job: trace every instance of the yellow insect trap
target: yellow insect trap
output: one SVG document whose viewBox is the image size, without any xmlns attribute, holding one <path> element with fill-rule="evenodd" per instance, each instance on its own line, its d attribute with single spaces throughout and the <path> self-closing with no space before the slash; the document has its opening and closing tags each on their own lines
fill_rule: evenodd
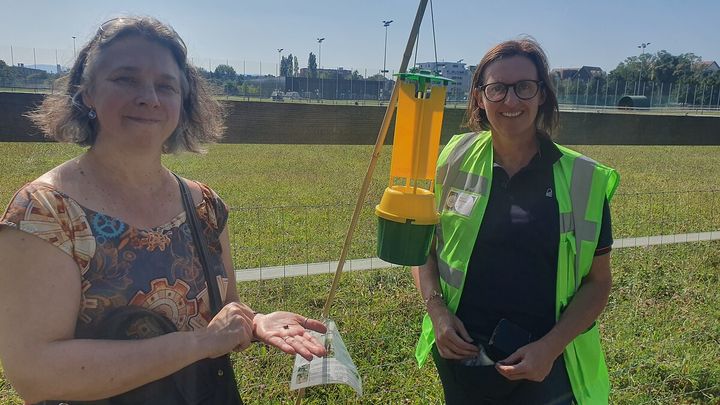
<svg viewBox="0 0 720 405">
<path fill-rule="evenodd" d="M 401 265 L 421 265 L 426 262 L 430 247 L 435 226 L 440 219 L 435 205 L 434 187 L 435 167 L 437 162 L 447 85 L 453 80 L 423 72 L 412 72 L 397 74 L 399 91 L 389 184 L 375 210 L 378 217 L 377 250 L 378 257 L 388 262 Z"/>
</svg>

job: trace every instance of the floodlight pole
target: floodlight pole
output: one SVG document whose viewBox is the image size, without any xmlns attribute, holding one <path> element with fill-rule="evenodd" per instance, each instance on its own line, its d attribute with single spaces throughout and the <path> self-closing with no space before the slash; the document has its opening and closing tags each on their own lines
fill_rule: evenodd
<svg viewBox="0 0 720 405">
<path fill-rule="evenodd" d="M 318 55 L 317 68 L 318 78 L 320 82 L 320 92 L 319 99 L 322 99 L 324 96 L 323 82 L 321 76 L 320 78 L 321 62 L 321 45 L 324 40 L 325 40 L 325 36 L 321 38 L 317 38 L 318 45 L 319 49 Z"/>
<path fill-rule="evenodd" d="M 319 49 L 318 56 L 318 61 L 317 65 L 319 70 L 321 67 L 321 47 L 322 43 L 325 39 L 324 37 L 322 38 L 317 38 L 318 45 Z"/>
<path fill-rule="evenodd" d="M 384 57 L 383 68 L 382 73 L 385 78 L 388 71 L 386 67 L 387 46 L 387 42 L 388 26 L 394 21 L 392 20 L 382 20 L 383 24 L 385 28 L 385 32 L 384 51 Z"/>
<path fill-rule="evenodd" d="M 640 63 L 639 75 L 638 79 L 637 90 L 636 94 L 640 92 L 640 84 L 642 75 L 643 61 L 644 51 L 647 46 L 651 44 L 650 42 L 646 43 L 641 43 L 640 45 L 636 46 L 641 49 Z"/>
<path fill-rule="evenodd" d="M 77 58 L 76 47 L 76 36 L 72 36 L 73 42 L 73 46 L 74 58 Z"/>
<path fill-rule="evenodd" d="M 279 91 L 280 89 L 280 81 L 281 57 L 281 53 L 283 50 L 283 48 L 279 48 L 277 49 L 278 53 L 278 61 L 279 59 L 278 68 L 278 77 L 276 91 Z"/>
</svg>

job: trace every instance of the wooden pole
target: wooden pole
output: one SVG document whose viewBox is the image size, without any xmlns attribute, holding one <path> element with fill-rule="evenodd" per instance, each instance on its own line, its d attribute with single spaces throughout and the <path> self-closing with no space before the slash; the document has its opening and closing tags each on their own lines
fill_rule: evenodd
<svg viewBox="0 0 720 405">
<path fill-rule="evenodd" d="M 372 177 L 394 113 L 399 94 L 399 86 L 396 80 L 396 82 L 382 122 L 367 171 L 358 197 L 349 228 L 347 232 L 345 241 L 337 267 L 332 285 L 327 299 L 323 309 L 321 319 L 327 319 L 336 292 L 353 236 L 367 193 Z M 419 31 L 428 0 L 420 0 L 415 19 L 408 40 L 399 71 L 399 73 L 405 73 L 407 69 Z M 304 396 L 305 389 L 300 389 L 297 396 L 296 405 L 300 405 Z"/>
<path fill-rule="evenodd" d="M 396 82 L 379 131 L 369 166 L 366 173 L 356 204 L 335 274 L 331 289 L 322 312 L 322 319 L 327 318 L 336 292 L 355 229 L 363 206 L 372 177 L 394 113 L 399 94 L 399 86 Z M 406 72 L 420 26 L 428 0 L 421 0 L 410 35 L 399 71 L 401 73 Z"/>
</svg>

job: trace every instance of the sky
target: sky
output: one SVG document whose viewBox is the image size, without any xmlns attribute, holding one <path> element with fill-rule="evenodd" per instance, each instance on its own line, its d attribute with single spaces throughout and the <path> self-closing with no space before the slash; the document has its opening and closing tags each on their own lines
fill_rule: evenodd
<svg viewBox="0 0 720 405">
<path fill-rule="evenodd" d="M 89 40 L 102 22 L 120 15 L 151 15 L 173 26 L 186 42 L 192 62 L 210 70 L 220 63 L 230 63 L 238 73 L 257 74 L 273 74 L 277 73 L 278 56 L 290 53 L 297 56 L 300 67 L 306 67 L 309 52 L 319 53 L 317 38 L 324 37 L 320 58 L 320 67 L 356 69 L 362 74 L 375 75 L 383 66 L 385 30 L 381 20 L 394 20 L 387 30 L 387 69 L 393 71 L 399 67 L 419 1 L 413 0 L 369 0 L 363 1 L 331 0 L 287 1 L 227 0 L 205 1 L 128 0 L 122 1 L 86 0 L 57 1 L 39 0 L 28 1 L 0 0 L 0 59 L 30 66 L 36 64 L 71 64 L 75 50 Z M 548 55 L 551 68 L 594 66 L 610 71 L 626 58 L 640 53 L 639 44 L 648 43 L 644 52 L 654 53 L 663 50 L 676 54 L 692 52 L 706 60 L 720 61 L 720 0 L 652 0 L 561 1 L 517 0 L 513 1 L 435 0 L 433 4 L 438 61 L 459 61 L 475 66 L 487 50 L 499 42 L 525 35 L 533 36 L 543 47 Z M 417 62 L 435 61 L 430 8 L 428 4 L 419 39 Z"/>
</svg>

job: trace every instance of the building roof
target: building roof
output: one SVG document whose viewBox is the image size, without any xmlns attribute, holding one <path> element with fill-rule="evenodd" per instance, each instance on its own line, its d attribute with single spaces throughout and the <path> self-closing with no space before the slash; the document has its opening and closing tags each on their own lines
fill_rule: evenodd
<svg viewBox="0 0 720 405">
<path fill-rule="evenodd" d="M 720 70 L 720 65 L 715 61 L 702 61 L 699 63 L 703 66 L 704 70 L 716 71 Z"/>
<path fill-rule="evenodd" d="M 556 68 L 551 70 L 550 74 L 558 76 L 561 80 L 570 79 L 574 79 L 578 77 L 586 78 L 585 79 L 596 76 L 601 75 L 605 72 L 599 67 L 585 65 L 579 68 Z"/>
</svg>

